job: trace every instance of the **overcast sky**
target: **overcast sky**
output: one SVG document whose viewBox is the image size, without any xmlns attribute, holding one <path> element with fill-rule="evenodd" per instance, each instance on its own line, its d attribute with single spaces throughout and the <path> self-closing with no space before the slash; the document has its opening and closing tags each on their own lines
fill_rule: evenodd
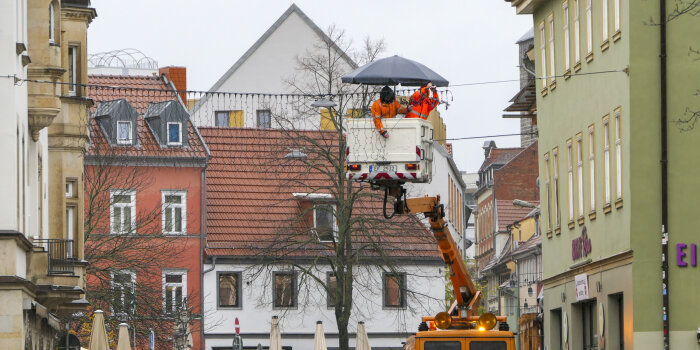
<svg viewBox="0 0 700 350">
<path fill-rule="evenodd" d="M 228 69 L 273 23 L 294 1 L 321 29 L 333 24 L 346 30 L 347 35 L 358 44 L 367 36 L 384 39 L 387 45 L 386 56 L 397 54 L 425 64 L 455 84 L 514 79 L 518 79 L 516 42 L 532 25 L 531 16 L 516 16 L 513 8 L 505 0 L 401 1 L 359 0 L 347 1 L 268 0 L 248 1 L 200 0 L 91 0 L 98 14 L 88 31 L 89 53 L 95 53 L 117 49 L 136 48 L 158 61 L 160 66 L 174 65 L 187 67 L 188 90 L 208 90 Z M 502 111 L 518 90 L 517 82 L 451 88 L 454 98 L 448 110 L 441 104 L 440 109 L 446 124 L 448 138 L 490 135 L 519 132 L 519 120 L 501 118 Z M 483 159 L 482 145 L 485 139 L 469 141 L 452 141 L 456 164 L 464 171 L 477 171 Z M 494 138 L 499 147 L 519 146 L 519 137 Z"/>
</svg>

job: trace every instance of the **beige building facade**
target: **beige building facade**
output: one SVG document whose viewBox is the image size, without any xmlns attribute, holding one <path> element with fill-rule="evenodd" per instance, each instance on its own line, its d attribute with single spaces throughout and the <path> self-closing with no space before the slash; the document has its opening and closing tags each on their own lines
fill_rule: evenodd
<svg viewBox="0 0 700 350">
<path fill-rule="evenodd" d="M 82 150 L 86 140 L 85 127 L 88 105 L 86 99 L 82 99 L 77 85 L 86 64 L 85 54 L 87 26 L 96 15 L 88 0 L 21 0 L 1 2 L 0 7 L 0 73 L 3 77 L 0 83 L 0 102 L 4 106 L 0 126 L 0 145 L 6 170 L 1 173 L 0 195 L 3 199 L 0 212 L 0 301 L 0 343 L 7 349 L 36 349 L 53 348 L 62 326 L 61 318 L 85 308 L 84 293 L 81 202 Z"/>
</svg>

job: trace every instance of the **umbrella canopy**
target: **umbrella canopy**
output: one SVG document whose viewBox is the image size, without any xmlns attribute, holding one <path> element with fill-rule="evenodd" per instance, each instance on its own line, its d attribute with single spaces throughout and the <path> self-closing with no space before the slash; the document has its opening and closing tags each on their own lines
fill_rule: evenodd
<svg viewBox="0 0 700 350">
<path fill-rule="evenodd" d="M 325 338 L 325 334 L 323 328 L 322 321 L 317 321 L 317 322 L 314 339 L 314 350 L 327 350 L 327 347 Z"/>
<path fill-rule="evenodd" d="M 281 334 L 279 326 L 279 321 L 277 316 L 273 316 L 272 319 L 270 337 L 270 341 L 269 350 L 282 350 L 281 345 Z"/>
<path fill-rule="evenodd" d="M 361 320 L 358 324 L 356 338 L 356 350 L 371 350 L 366 330 L 364 324 Z"/>
<path fill-rule="evenodd" d="M 103 311 L 101 310 L 95 310 L 91 330 L 90 341 L 89 346 L 89 350 L 109 350 L 109 346 L 106 329 L 105 327 Z"/>
<path fill-rule="evenodd" d="M 128 325 L 125 323 L 121 323 L 119 326 L 119 331 L 117 345 L 116 350 L 131 350 L 130 342 L 129 338 Z"/>
<path fill-rule="evenodd" d="M 424 85 L 430 82 L 439 87 L 449 86 L 449 82 L 443 77 L 424 65 L 415 61 L 395 55 L 390 57 L 380 59 L 367 64 L 342 77 L 342 82 L 347 83 L 377 85 L 395 85 L 400 84 L 403 86 L 419 86 Z"/>
</svg>

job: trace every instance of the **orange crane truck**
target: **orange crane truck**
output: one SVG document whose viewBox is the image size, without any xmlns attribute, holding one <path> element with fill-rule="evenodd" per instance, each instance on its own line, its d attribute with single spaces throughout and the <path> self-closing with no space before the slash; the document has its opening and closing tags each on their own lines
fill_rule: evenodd
<svg viewBox="0 0 700 350">
<path fill-rule="evenodd" d="M 397 199 L 395 206 L 398 210 L 397 214 L 412 214 L 423 213 L 428 220 L 442 258 L 449 269 L 449 276 L 453 286 L 456 300 L 448 312 L 441 312 L 434 316 L 424 316 L 419 327 L 419 331 L 407 341 L 405 349 L 418 350 L 515 350 L 515 334 L 509 330 L 505 316 L 495 316 L 490 313 L 485 313 L 480 316 L 476 315 L 481 294 L 475 287 L 459 250 L 447 227 L 444 217 L 444 207 L 440 202 L 440 196 L 401 199 L 405 194 L 405 190 L 400 186 L 393 186 L 389 190 Z"/>
</svg>

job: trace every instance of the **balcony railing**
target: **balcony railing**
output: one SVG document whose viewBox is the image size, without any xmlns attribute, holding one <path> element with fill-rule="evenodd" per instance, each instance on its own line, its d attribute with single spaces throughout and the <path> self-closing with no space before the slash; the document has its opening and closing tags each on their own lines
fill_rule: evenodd
<svg viewBox="0 0 700 350">
<path fill-rule="evenodd" d="M 37 239 L 34 241 L 35 245 L 43 247 L 48 253 L 48 275 L 74 275 L 74 266 L 75 258 L 74 260 L 73 240 L 59 239 Z"/>
</svg>

